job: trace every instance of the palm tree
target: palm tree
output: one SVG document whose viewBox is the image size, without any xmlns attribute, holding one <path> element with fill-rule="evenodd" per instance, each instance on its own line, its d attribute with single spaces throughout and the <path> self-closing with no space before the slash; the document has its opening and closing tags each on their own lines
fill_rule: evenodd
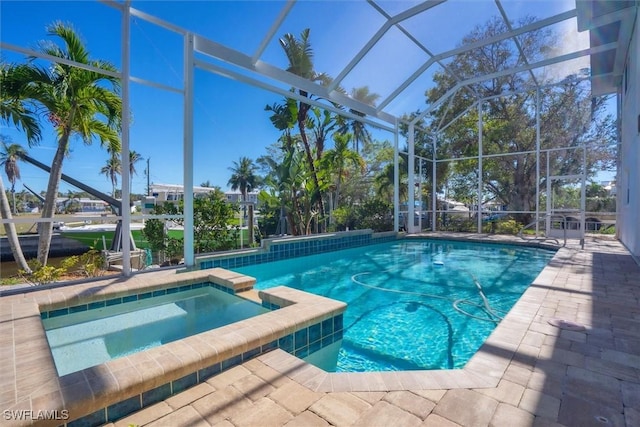
<svg viewBox="0 0 640 427">
<path fill-rule="evenodd" d="M 36 112 L 25 91 L 22 82 L 29 80 L 24 78 L 29 68 L 23 65 L 10 65 L 0 61 L 0 122 L 13 125 L 24 132 L 29 145 L 36 145 L 41 139 L 41 131 Z M 32 272 L 26 261 L 22 250 L 14 222 L 6 222 L 4 226 L 8 241 L 14 258 L 20 269 L 28 274 Z M 12 220 L 12 215 L 1 175 L 0 176 L 0 216 L 8 220 Z"/>
<path fill-rule="evenodd" d="M 299 40 L 293 34 L 287 33 L 279 41 L 287 57 L 289 64 L 287 71 L 309 80 L 326 82 L 329 78 L 324 74 L 319 74 L 314 71 L 313 60 L 313 53 L 309 39 L 310 31 L 308 28 L 302 31 Z M 317 194 L 317 203 L 321 216 L 324 212 L 324 206 L 319 181 L 311 148 L 306 133 L 308 113 L 312 105 L 299 101 L 297 111 L 297 121 L 298 127 L 305 151 L 307 162 Z M 297 90 L 301 96 L 308 97 L 308 93 L 303 90 Z"/>
<path fill-rule="evenodd" d="M 232 173 L 232 175 L 228 182 L 232 190 L 240 190 L 242 196 L 242 200 L 246 203 L 248 193 L 254 189 L 258 185 L 259 179 L 255 174 L 257 168 L 251 159 L 244 157 L 240 157 L 239 162 L 233 161 L 234 166 L 229 168 Z"/>
<path fill-rule="evenodd" d="M 5 223 L 4 225 L 10 247 L 14 258 L 20 269 L 31 275 L 32 271 L 28 265 L 25 258 L 20 245 L 15 224 L 11 222 L 12 223 Z M 2 194 L 0 197 L 0 213 L 2 217 L 10 220 L 12 219 L 10 206 L 6 195 L 2 177 L 0 175 L 0 193 Z"/>
<path fill-rule="evenodd" d="M 81 193 L 79 194 L 70 189 L 67 192 L 67 199 L 65 209 L 66 212 L 71 213 L 81 211 L 82 209 L 80 202 Z"/>
<path fill-rule="evenodd" d="M 17 161 L 26 151 L 23 147 L 18 144 L 8 144 L 3 136 L 2 141 L 3 150 L 0 154 L 0 165 L 4 165 L 5 172 L 11 184 L 11 191 L 13 198 L 13 210 L 16 214 L 15 189 L 15 181 L 20 178 L 20 170 Z M 4 224 L 5 229 L 13 256 L 20 269 L 30 274 L 31 270 L 27 263 L 21 248 L 15 224 L 11 223 Z M 0 210 L 3 218 L 11 219 L 11 208 L 9 204 L 1 177 L 0 178 Z"/>
<path fill-rule="evenodd" d="M 334 142 L 334 148 L 327 150 L 323 158 L 323 162 L 326 169 L 333 172 L 336 176 L 335 189 L 336 197 L 335 195 L 334 206 L 338 206 L 339 201 L 340 189 L 341 184 L 346 177 L 347 168 L 350 164 L 358 168 L 363 171 L 365 166 L 365 162 L 357 152 L 348 148 L 352 136 L 350 133 L 344 134 L 335 133 L 333 136 Z"/>
<path fill-rule="evenodd" d="M 136 174 L 137 176 L 137 171 L 135 165 L 137 163 L 138 163 L 143 160 L 143 157 L 137 152 L 133 150 L 132 149 L 129 153 L 129 161 L 130 183 L 130 192 L 132 191 L 133 181 L 133 175 Z"/>
<path fill-rule="evenodd" d="M 26 150 L 21 145 L 13 143 L 9 145 L 3 138 L 2 143 L 2 152 L 0 152 L 0 166 L 4 165 L 5 172 L 11 185 L 11 191 L 13 198 L 13 213 L 16 214 L 15 189 L 15 184 L 18 179 L 20 179 L 20 169 L 16 161 L 26 154 Z"/>
<path fill-rule="evenodd" d="M 42 215 L 43 218 L 52 219 L 55 212 L 55 199 L 57 195 L 62 171 L 63 161 L 69 150 L 69 141 L 72 136 L 79 136 L 86 145 L 90 145 L 95 137 L 111 152 L 120 152 L 120 128 L 122 105 L 119 93 L 120 81 L 115 77 L 60 63 L 45 67 L 40 66 L 31 61 L 26 66 L 22 73 L 23 79 L 19 86 L 38 107 L 43 110 L 54 127 L 58 138 L 56 151 L 52 163 Z M 107 61 L 92 59 L 82 40 L 70 25 L 59 22 L 55 22 L 47 28 L 48 34 L 61 40 L 62 47 L 51 41 L 40 42 L 40 52 L 47 55 L 87 65 L 111 72 L 117 72 L 117 68 Z M 44 266 L 47 262 L 52 233 L 52 222 L 46 222 L 39 227 L 38 259 Z"/>
<path fill-rule="evenodd" d="M 364 123 L 361 121 L 353 119 L 345 121 L 343 125 L 339 131 L 343 133 L 351 132 L 353 135 L 353 140 L 354 150 L 359 154 L 359 147 L 360 143 L 371 142 L 371 134 Z M 368 105 L 375 106 L 376 101 L 380 98 L 380 94 L 370 92 L 368 85 L 356 88 L 353 88 L 350 95 L 352 99 L 354 99 Z M 365 114 L 353 109 L 349 109 L 349 112 L 360 117 L 364 117 Z"/>
<path fill-rule="evenodd" d="M 27 66 L 23 64 L 19 65 L 7 64 L 0 61 L 0 119 L 3 123 L 12 124 L 25 133 L 29 146 L 37 145 L 41 139 L 41 130 L 37 115 L 34 106 L 29 100 L 28 95 L 24 89 L 24 82 L 28 80 L 30 74 Z"/>
<path fill-rule="evenodd" d="M 118 177 L 122 172 L 122 167 L 121 163 L 120 158 L 117 154 L 112 154 L 106 162 L 105 166 L 101 167 L 100 173 L 106 176 L 111 181 L 112 187 L 112 197 L 116 198 L 116 189 L 118 181 Z"/>
<path fill-rule="evenodd" d="M 395 175 L 395 166 L 393 162 L 390 162 L 375 176 L 374 181 L 377 195 L 387 201 L 393 202 Z M 401 201 L 406 201 L 408 197 L 408 191 L 406 183 L 407 177 L 407 160 L 405 155 L 399 155 L 399 177 L 401 182 L 399 188 L 399 197 Z"/>
</svg>

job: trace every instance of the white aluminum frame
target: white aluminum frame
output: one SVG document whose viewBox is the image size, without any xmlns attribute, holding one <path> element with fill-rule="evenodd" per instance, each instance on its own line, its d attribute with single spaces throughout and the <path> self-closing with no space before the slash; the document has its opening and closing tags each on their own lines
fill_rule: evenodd
<svg viewBox="0 0 640 427">
<path fill-rule="evenodd" d="M 505 33 L 435 55 L 400 24 L 404 21 L 440 5 L 447 0 L 427 0 L 392 17 L 373 0 L 368 0 L 369 5 L 383 15 L 386 21 L 352 59 L 327 88 L 264 62 L 260 58 L 296 3 L 292 0 L 287 1 L 252 55 L 248 55 L 193 33 L 186 29 L 132 7 L 130 1 L 99 0 L 104 4 L 119 10 L 122 14 L 121 44 L 122 48 L 122 72 L 115 73 L 43 54 L 1 41 L 0 48 L 51 61 L 62 63 L 121 78 L 123 90 L 122 183 L 123 207 L 127 206 L 130 198 L 129 171 L 129 139 L 130 81 L 183 95 L 184 103 L 184 187 L 193 187 L 193 88 L 195 67 L 303 101 L 386 130 L 394 133 L 394 209 L 394 229 L 399 230 L 398 212 L 399 208 L 399 122 L 404 122 L 409 124 L 408 142 L 409 208 L 408 231 L 414 231 L 415 191 L 415 130 L 427 115 L 462 89 L 471 90 L 475 95 L 474 84 L 510 74 L 529 71 L 538 85 L 533 73 L 534 69 L 609 50 L 626 53 L 626 47 L 614 42 L 530 63 L 517 39 L 518 35 L 544 28 L 576 17 L 587 9 L 575 9 L 513 29 L 500 0 L 493 0 L 509 30 Z M 340 84 L 354 69 L 389 30 L 395 26 L 431 58 L 416 70 L 376 107 L 362 103 L 336 90 Z M 176 88 L 130 75 L 130 34 L 132 16 L 181 35 L 183 39 L 183 59 L 184 75 L 183 88 Z M 472 78 L 462 79 L 452 73 L 443 61 L 460 53 L 511 38 L 524 58 L 524 65 Z M 385 111 L 385 107 L 400 95 L 433 64 L 438 64 L 455 79 L 456 84 L 409 122 Z M 432 170 L 434 189 L 437 176 L 436 169 L 437 159 L 437 132 L 441 132 L 475 106 L 479 110 L 478 201 L 479 214 L 482 198 L 482 99 L 478 99 L 475 103 L 446 124 L 441 120 L 432 138 L 433 150 Z M 193 248 L 193 194 L 185 190 L 185 264 L 192 267 L 195 262 Z M 316 97 L 365 114 L 361 117 L 319 101 L 306 98 L 300 99 L 293 92 L 280 88 L 277 83 L 303 90 Z M 536 100 L 536 157 L 540 159 L 539 89 L 537 85 Z M 623 18 L 624 10 L 590 20 L 594 26 Z M 130 231 L 131 214 L 128 209 L 122 209 L 123 233 Z M 229 68 L 220 67 L 195 57 L 196 53 L 223 61 Z M 274 85 L 247 76 L 239 71 L 246 70 L 272 80 Z M 130 275 L 129 253 L 125 250 L 123 272 L 124 276 Z M 622 20 L 621 31 L 624 35 L 631 31 L 628 20 Z M 614 70 L 619 71 L 624 55 L 617 55 Z M 436 194 L 433 190 L 433 228 L 435 229 Z M 539 218 L 539 206 L 536 204 L 536 218 Z M 539 183 L 540 173 L 538 165 L 536 173 Z M 478 214 L 478 232 L 482 229 Z M 40 219 L 45 222 L 53 219 Z"/>
</svg>

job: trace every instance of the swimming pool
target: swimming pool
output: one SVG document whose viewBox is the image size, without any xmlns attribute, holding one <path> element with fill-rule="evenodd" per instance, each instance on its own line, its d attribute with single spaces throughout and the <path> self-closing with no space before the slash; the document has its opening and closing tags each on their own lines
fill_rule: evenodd
<svg viewBox="0 0 640 427">
<path fill-rule="evenodd" d="M 204 284 L 181 292 L 178 287 L 170 293 L 160 291 L 150 292 L 138 295 L 129 302 L 126 296 L 116 304 L 110 305 L 109 302 L 94 303 L 93 307 L 83 305 L 84 310 L 58 316 L 50 317 L 42 320 L 57 370 L 60 376 L 101 364 L 107 361 L 151 348 L 264 313 L 269 310 L 255 303 Z"/>
<path fill-rule="evenodd" d="M 339 372 L 439 369 L 462 368 L 555 253 L 545 249 L 508 245 L 421 239 L 405 239 L 398 241 L 238 268 L 233 270 L 257 278 L 256 290 L 283 285 L 346 302 L 348 307 L 344 315 L 344 335 L 336 366 L 331 370 Z"/>
</svg>

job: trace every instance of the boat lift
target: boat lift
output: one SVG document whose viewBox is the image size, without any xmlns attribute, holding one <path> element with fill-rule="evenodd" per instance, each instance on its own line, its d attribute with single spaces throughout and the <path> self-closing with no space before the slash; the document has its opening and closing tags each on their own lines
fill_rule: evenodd
<svg viewBox="0 0 640 427">
<path fill-rule="evenodd" d="M 118 216 L 122 215 L 122 202 L 83 183 L 65 174 L 61 174 L 61 179 L 67 183 L 74 186 L 107 203 L 116 211 L 116 215 Z M 110 252 L 122 252 L 123 248 L 122 229 L 122 220 L 118 219 L 116 225 L 116 227 L 109 251 Z M 49 173 L 51 172 L 51 168 L 42 163 L 25 154 L 22 154 L 21 159 Z M 42 202 L 44 203 L 45 199 L 33 191 L 25 185 L 26 188 Z M 130 232 L 130 249 L 136 249 L 133 237 Z"/>
</svg>

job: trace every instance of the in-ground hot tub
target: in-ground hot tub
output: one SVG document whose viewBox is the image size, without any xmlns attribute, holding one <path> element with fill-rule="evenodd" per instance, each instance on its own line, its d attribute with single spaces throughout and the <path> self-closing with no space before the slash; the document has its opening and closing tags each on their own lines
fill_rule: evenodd
<svg viewBox="0 0 640 427">
<path fill-rule="evenodd" d="M 53 414 L 51 419 L 38 421 L 38 425 L 56 426 L 75 420 L 81 425 L 101 425 L 114 421 L 140 409 L 163 400 L 219 373 L 260 355 L 280 348 L 302 357 L 341 340 L 344 303 L 283 287 L 259 293 L 252 290 L 255 279 L 220 268 L 202 271 L 177 272 L 172 270 L 147 273 L 128 278 L 112 278 L 100 281 L 21 293 L 0 298 L 0 331 L 5 339 L 2 347 L 2 360 L 10 367 L 0 379 L 0 389 L 7 391 L 0 396 L 6 410 Z M 78 311 L 89 311 L 89 306 L 102 305 L 107 306 L 124 305 L 135 296 L 139 300 L 141 295 L 188 291 L 204 283 L 211 283 L 219 290 L 260 304 L 266 312 L 148 349 L 129 354 L 64 375 L 58 374 L 43 322 Z M 12 420 L 11 425 L 31 425 L 32 419 Z M 84 358 L 83 352 L 75 352 L 75 358 Z M 55 418 L 55 414 L 62 414 L 65 418 Z"/>
<path fill-rule="evenodd" d="M 61 376 L 112 360 L 249 318 L 271 311 L 257 303 L 215 288 L 212 283 L 201 283 L 165 290 L 131 295 L 102 302 L 74 306 L 58 311 L 61 315 L 51 316 L 52 311 L 43 313 L 43 323 L 58 373 Z"/>
</svg>

